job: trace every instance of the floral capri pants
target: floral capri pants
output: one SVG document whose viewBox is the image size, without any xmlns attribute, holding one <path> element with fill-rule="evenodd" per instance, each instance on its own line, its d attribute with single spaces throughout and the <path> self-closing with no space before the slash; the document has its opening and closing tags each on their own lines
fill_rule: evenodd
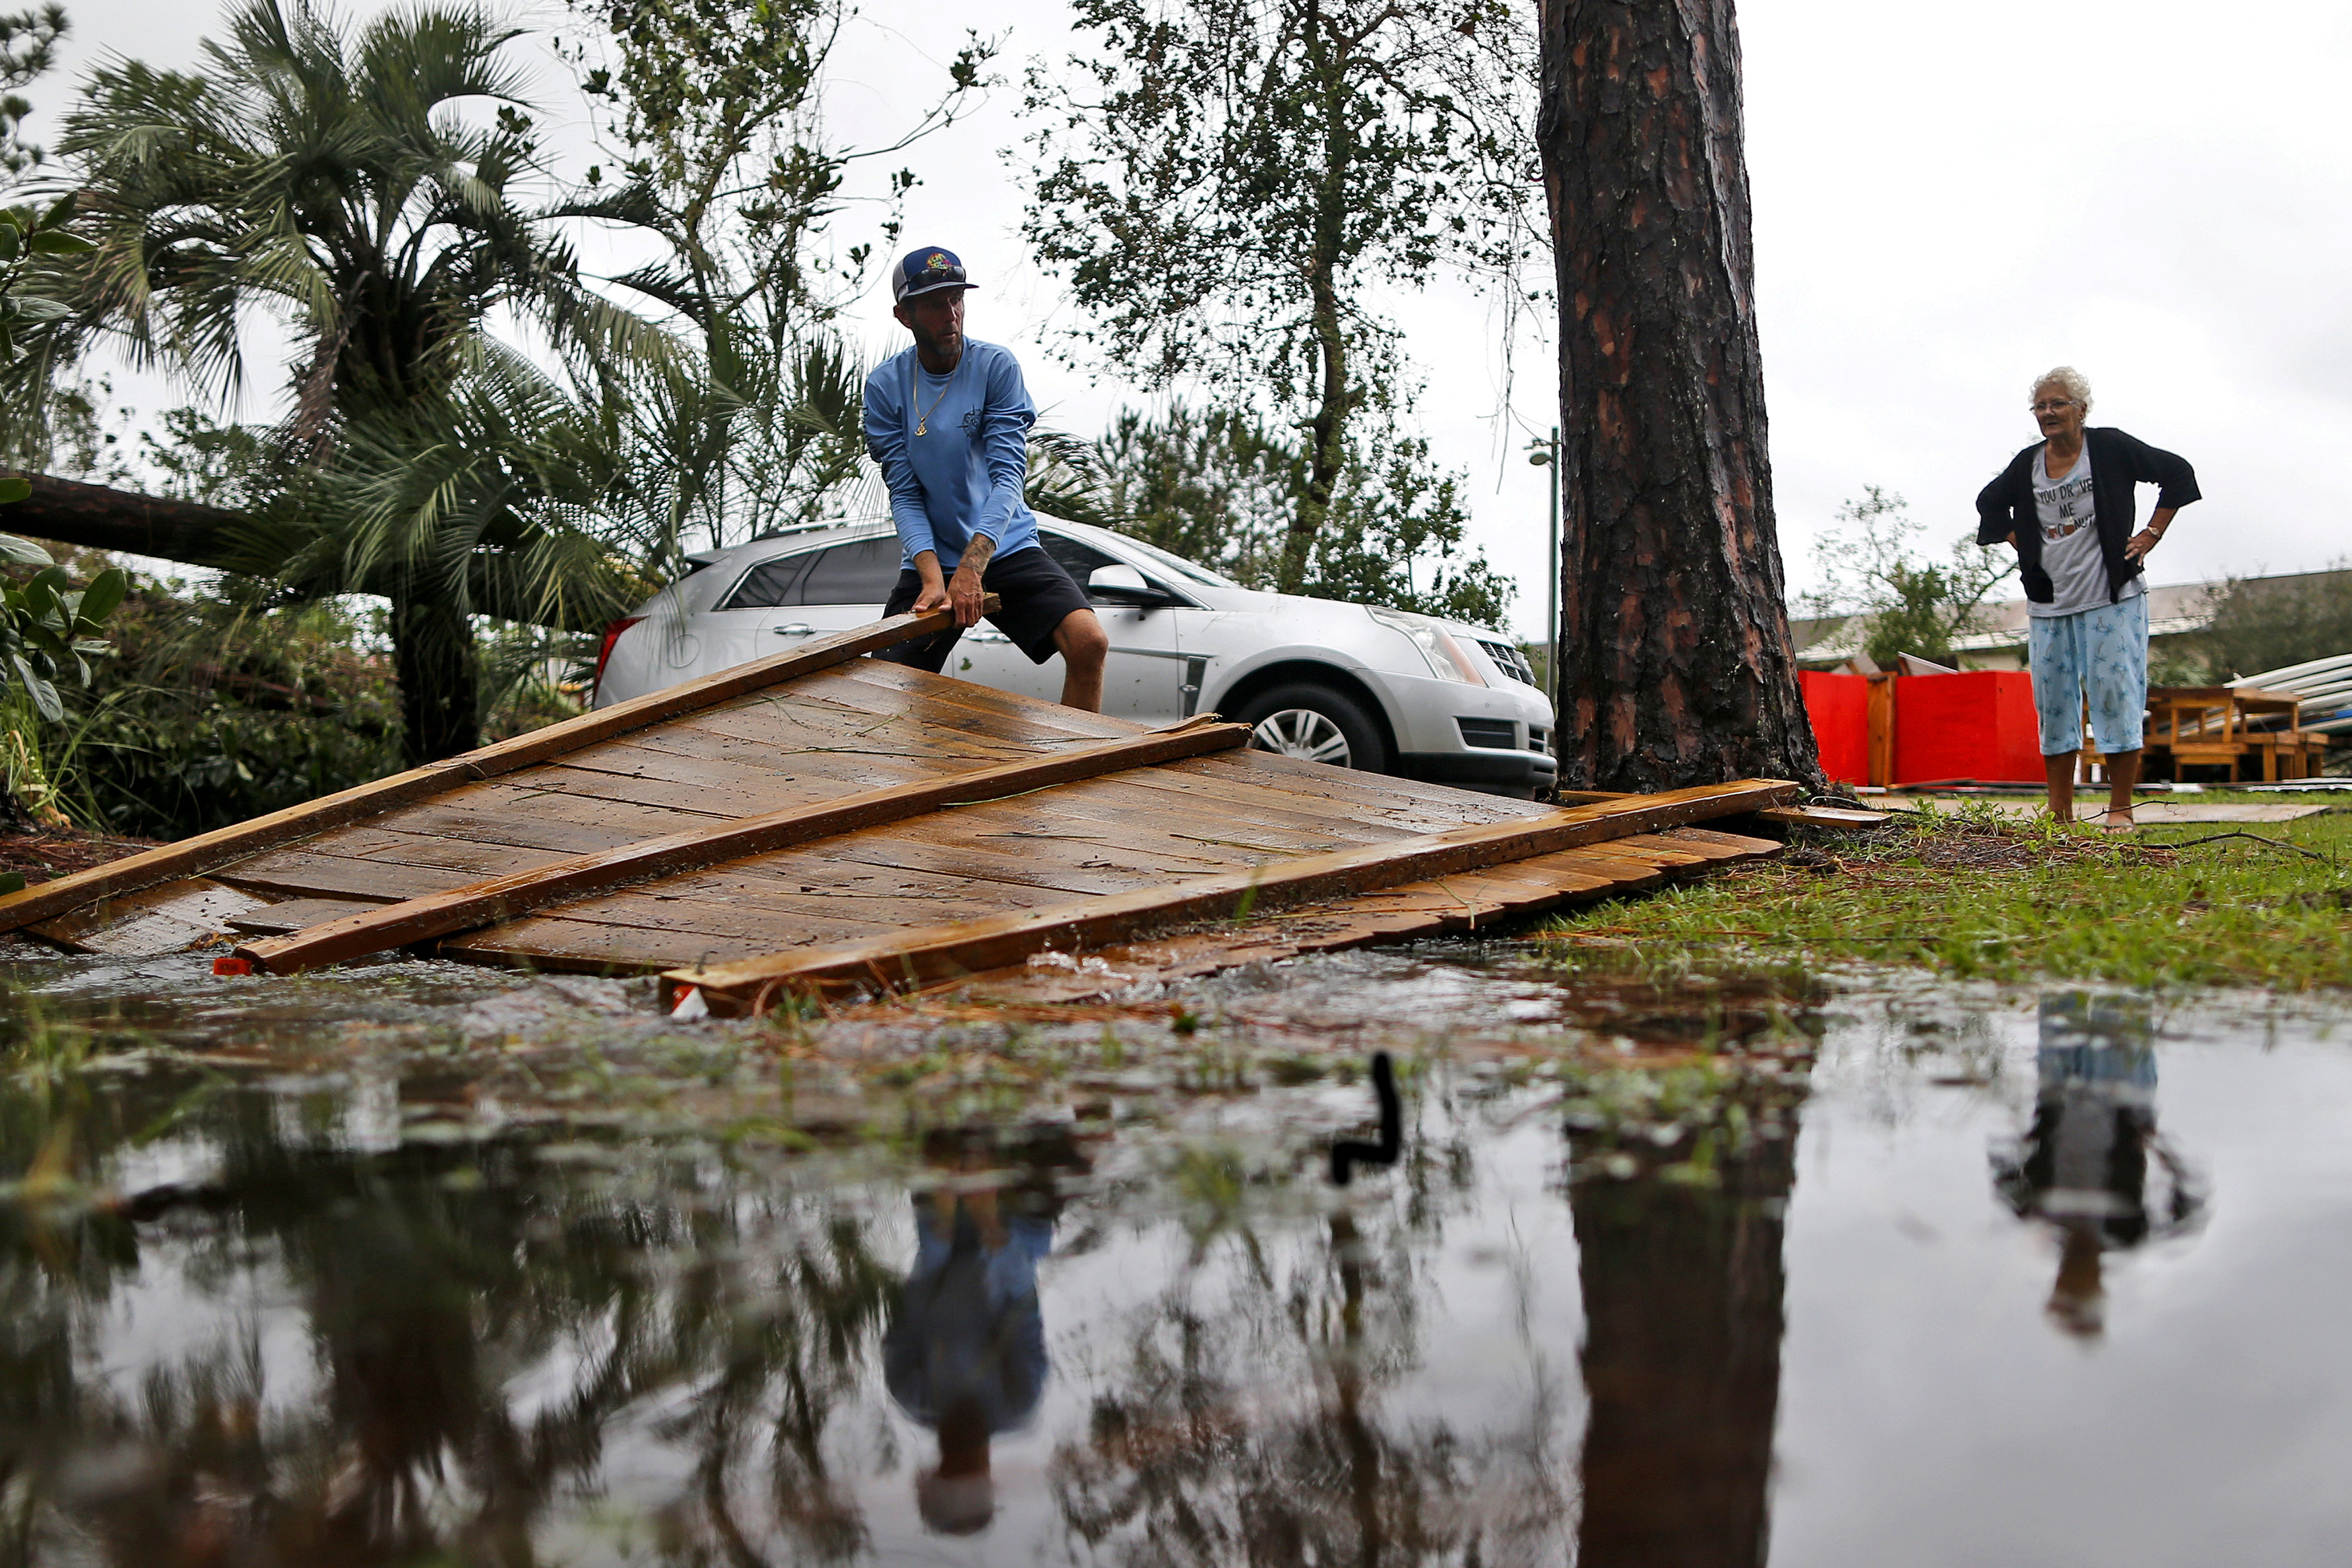
<svg viewBox="0 0 2352 1568">
<path fill-rule="evenodd" d="M 2147 680 L 2148 620 L 2145 592 L 2124 601 L 2071 614 L 2031 619 L 2030 665 L 2042 754 L 2050 757 L 2081 749 L 2083 706 L 2087 696 L 2092 730 L 2100 754 L 2136 751 L 2142 747 Z"/>
</svg>

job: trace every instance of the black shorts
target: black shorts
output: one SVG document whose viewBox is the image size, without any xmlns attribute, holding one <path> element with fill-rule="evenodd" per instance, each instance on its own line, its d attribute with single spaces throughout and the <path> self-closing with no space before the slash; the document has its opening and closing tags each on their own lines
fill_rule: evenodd
<svg viewBox="0 0 2352 1568">
<path fill-rule="evenodd" d="M 999 595 L 1003 607 L 985 618 L 1012 640 L 1034 664 L 1043 664 L 1057 653 L 1054 632 L 1072 612 L 1092 609 L 1084 591 L 1043 547 L 1031 546 L 992 559 L 982 576 L 982 591 Z M 962 630 L 950 630 L 905 643 L 875 655 L 879 659 L 936 673 L 942 672 Z M 905 567 L 885 609 L 885 618 L 908 612 L 920 596 L 920 574 Z"/>
</svg>

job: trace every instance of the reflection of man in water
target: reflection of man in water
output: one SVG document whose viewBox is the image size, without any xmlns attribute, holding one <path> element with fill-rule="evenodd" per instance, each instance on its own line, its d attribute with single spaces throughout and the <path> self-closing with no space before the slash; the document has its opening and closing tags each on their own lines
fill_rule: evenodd
<svg viewBox="0 0 2352 1568">
<path fill-rule="evenodd" d="M 2104 1317 L 2103 1257 L 2106 1249 L 2127 1250 L 2152 1238 L 2177 1232 L 2193 1223 L 2201 1203 L 2184 1164 L 2156 1134 L 2157 1072 L 2148 1004 L 2143 999 L 2073 992 L 2046 996 L 2040 1001 L 2039 1092 L 2033 1124 L 2014 1154 L 1995 1155 L 1996 1188 L 2017 1214 L 2047 1221 L 2058 1230 L 2062 1254 L 2047 1312 L 2063 1330 L 2087 1339 L 2102 1333 Z"/>
<path fill-rule="evenodd" d="M 989 1452 L 992 1436 L 1024 1426 L 1038 1402 L 1048 1366 L 1034 1270 L 1051 1249 L 1053 1224 L 1050 1194 L 985 1186 L 960 1191 L 947 1184 L 914 1197 L 919 1251 L 884 1341 L 885 1378 L 892 1396 L 912 1418 L 938 1431 L 940 1464 L 917 1478 L 917 1503 L 927 1525 L 945 1534 L 970 1534 L 985 1528 L 994 1513 Z"/>
</svg>

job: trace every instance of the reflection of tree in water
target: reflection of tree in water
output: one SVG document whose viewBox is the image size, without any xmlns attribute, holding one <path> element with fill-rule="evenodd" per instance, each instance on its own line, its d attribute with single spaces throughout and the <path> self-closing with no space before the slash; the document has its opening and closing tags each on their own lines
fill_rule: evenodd
<svg viewBox="0 0 2352 1568">
<path fill-rule="evenodd" d="M 536 1562 L 533 1532 L 596 1482 L 610 1430 L 662 1405 L 656 1432 L 696 1456 L 694 1485 L 661 1522 L 669 1561 L 845 1561 L 865 1546 L 864 1521 L 827 1469 L 827 1427 L 861 1385 L 895 1274 L 868 1252 L 866 1226 L 834 1204 L 754 1181 L 551 1177 L 516 1144 L 365 1155 L 289 1146 L 271 1101 L 238 1094 L 221 1099 L 205 1123 L 222 1155 L 220 1178 L 154 1216 L 64 1207 L 1 1209 L 0 1498 L 7 1557 L 28 1562 L 64 1552 L 122 1563 L 386 1563 L 434 1559 L 503 1564 Z M 140 1270 L 142 1249 L 182 1262 L 198 1297 L 207 1278 L 237 1293 L 280 1277 L 300 1303 L 320 1387 L 312 1396 L 265 1388 L 257 1321 L 123 1387 L 91 1363 L 108 1297 Z M 146 1113 L 110 1116 L 99 1100 L 73 1133 L 82 1177 Z M 13 1125 L 14 1102 L 0 1115 L 8 1167 L 21 1170 L 66 1122 Z"/>
<path fill-rule="evenodd" d="M 1387 1564 L 1558 1560 L 1568 1507 L 1548 1444 L 1552 1404 L 1538 1379 L 1519 1435 L 1472 1437 L 1382 1407 L 1382 1395 L 1414 1367 L 1443 1218 L 1473 1185 L 1466 1141 L 1436 1146 L 1410 1139 L 1392 1202 L 1353 1205 L 1320 1222 L 1279 1218 L 1272 1194 L 1245 1195 L 1237 1166 L 1207 1155 L 1190 1155 L 1176 1181 L 1192 1194 L 1192 1250 L 1166 1290 L 1138 1312 L 1117 1364 L 1089 1369 L 1097 1388 L 1087 1433 L 1056 1448 L 1049 1477 L 1066 1525 L 1097 1561 L 1141 1568 L 1182 1564 Z"/>
<path fill-rule="evenodd" d="M 2104 1256 L 2191 1228 L 2201 1219 L 2205 1197 L 2192 1171 L 2157 1131 L 2157 1073 L 2151 1007 L 2146 998 L 2064 991 L 2042 998 L 2038 1008 L 2037 1092 L 2033 1121 L 2017 1147 L 1993 1155 L 1995 1189 L 2017 1215 L 2045 1221 L 2058 1233 L 2060 1258 L 2047 1312 L 2059 1328 L 2084 1339 L 2096 1338 L 2105 1327 Z"/>
<path fill-rule="evenodd" d="M 1590 1404 L 1580 1466 L 1582 1497 L 1576 1562 L 1580 1568 L 1757 1568 L 1769 1554 L 1768 1500 L 1783 1325 L 1782 1212 L 1793 1185 L 1795 1135 L 1787 1091 L 1747 1089 L 1683 1118 L 1666 1144 L 1638 1134 L 1620 1141 L 1599 1127 L 1570 1141 L 1582 1176 L 1570 1187 L 1586 1322 L 1582 1366 Z M 1759 1136 L 1762 1127 L 1784 1128 L 1785 1136 Z"/>
</svg>

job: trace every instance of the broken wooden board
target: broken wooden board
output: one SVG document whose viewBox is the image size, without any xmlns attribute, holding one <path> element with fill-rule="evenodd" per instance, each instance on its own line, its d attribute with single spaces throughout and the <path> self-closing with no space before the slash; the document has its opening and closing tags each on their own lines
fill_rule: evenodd
<svg viewBox="0 0 2352 1568">
<path fill-rule="evenodd" d="M 753 960 L 676 969 L 662 977 L 666 1001 L 693 990 L 709 1009 L 760 1011 L 785 996 L 839 988 L 913 988 L 1017 963 L 1049 951 L 1076 953 L 1205 921 L 1246 919 L 1253 914 L 1349 897 L 1601 843 L 1715 817 L 1747 813 L 1794 797 L 1800 787 L 1780 781 L 1749 780 L 1598 802 L 1366 847 L 1254 865 L 1247 873 L 1194 878 L 1178 885 L 1064 903 L 1001 916 L 901 930 L 879 937 L 802 947 Z M 1619 881 L 1655 878 L 1654 862 L 1642 862 Z M 1633 851 L 1611 857 L 1631 862 Z"/>
<path fill-rule="evenodd" d="M 1664 880 L 1778 854 L 1785 848 L 1777 841 L 1685 827 L 1525 861 L 1436 882 L 1412 884 L 1190 933 L 1110 946 L 1080 955 L 1055 952 L 1034 955 L 1024 965 L 981 973 L 940 988 L 967 999 L 988 1002 L 1053 1003 L 1091 1000 L 1242 966 L 1402 939 L 1476 932 L 1498 921 L 1632 892 Z"/>
<path fill-rule="evenodd" d="M 235 940 L 219 973 L 289 972 L 394 950 L 538 969 L 614 974 L 701 971 L 719 1010 L 748 1009 L 794 987 L 923 985 L 1023 962 L 1048 944 L 1064 956 L 1173 941 L 1192 967 L 1438 931 L 1471 930 L 1566 900 L 1636 889 L 1748 852 L 1726 849 L 1689 824 L 1794 801 L 1799 786 L 1760 779 L 1564 810 L 1240 750 L 1247 732 L 1208 716 L 1160 731 L 858 656 L 931 628 L 938 618 L 901 618 L 509 743 L 47 885 L 0 903 L 0 923 L 87 950 L 152 951 Z"/>
<path fill-rule="evenodd" d="M 1251 733 L 1247 726 L 1190 723 L 1174 730 L 1107 742 L 1055 756 L 868 791 L 836 801 L 791 807 L 523 870 L 458 889 L 354 913 L 288 936 L 241 945 L 235 955 L 262 972 L 291 974 L 502 922 L 535 910 L 621 885 L 926 814 L 1245 744 Z"/>
<path fill-rule="evenodd" d="M 1866 831 L 1885 826 L 1892 818 L 1885 812 L 1807 803 L 1766 808 L 1754 813 L 1759 821 L 1783 827 L 1794 825 L 1847 831 Z M 1562 803 L 1592 803 L 1625 798 L 1625 792 L 1565 789 L 1556 791 L 1556 799 Z"/>
<path fill-rule="evenodd" d="M 953 613 L 941 610 L 924 616 L 903 615 L 812 643 L 796 650 L 750 663 L 336 794 L 0 896 L 0 933 L 18 929 L 106 898 L 200 874 L 258 850 L 306 838 L 324 830 L 447 792 L 470 782 L 506 774 L 831 666 L 947 628 Z"/>
<path fill-rule="evenodd" d="M 1891 819 L 1887 813 L 1854 809 L 1806 804 L 1768 809 L 1757 814 L 1760 821 L 1782 826 L 1794 825 L 1850 831 L 1876 829 L 1885 826 Z"/>
<path fill-rule="evenodd" d="M 128 957 L 154 956 L 208 942 L 231 921 L 264 906 L 264 901 L 248 893 L 205 878 L 184 878 L 100 899 L 26 927 L 26 933 L 71 952 Z"/>
</svg>

